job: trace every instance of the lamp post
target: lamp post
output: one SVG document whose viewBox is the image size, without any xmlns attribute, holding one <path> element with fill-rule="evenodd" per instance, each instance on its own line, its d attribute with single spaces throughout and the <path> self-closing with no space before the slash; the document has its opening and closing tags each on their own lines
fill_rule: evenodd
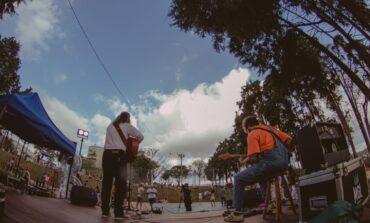
<svg viewBox="0 0 370 223">
<path fill-rule="evenodd" d="M 82 151 L 82 147 L 84 139 L 88 139 L 89 132 L 85 130 L 79 129 L 77 131 L 77 137 L 82 139 L 81 140 L 79 155 L 81 156 Z M 72 170 L 72 169 L 74 162 L 74 157 L 71 157 L 70 167 L 67 180 L 67 183 L 65 197 L 67 200 L 68 196 L 69 186 L 70 178 Z"/>
<path fill-rule="evenodd" d="M 178 155 L 180 159 L 180 177 L 179 182 L 180 180 L 180 187 L 182 184 L 182 178 L 183 172 L 182 161 L 185 156 L 185 154 L 178 154 Z"/>
<path fill-rule="evenodd" d="M 89 133 L 89 132 L 85 130 L 79 129 L 77 131 L 77 137 L 82 139 L 81 140 L 79 155 L 81 156 L 82 152 L 82 146 L 85 138 L 87 141 Z"/>
<path fill-rule="evenodd" d="M 177 154 L 180 159 L 180 178 L 179 180 L 180 188 L 182 188 L 182 178 L 183 172 L 182 161 L 185 156 L 185 154 Z M 182 201 L 182 197 L 181 193 L 182 189 L 180 192 L 180 200 L 178 208 L 178 210 L 180 210 Z"/>
</svg>

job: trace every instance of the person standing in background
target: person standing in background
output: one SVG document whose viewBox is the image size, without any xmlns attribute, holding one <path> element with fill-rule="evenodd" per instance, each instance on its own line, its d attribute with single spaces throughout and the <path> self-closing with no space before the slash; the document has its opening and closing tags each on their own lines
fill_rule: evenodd
<svg viewBox="0 0 370 223">
<path fill-rule="evenodd" d="M 215 207 L 215 190 L 216 189 L 212 188 L 210 194 L 211 192 L 210 196 L 211 206 L 214 207 Z"/>
<path fill-rule="evenodd" d="M 226 206 L 226 186 L 225 186 L 221 188 L 220 193 L 221 203 L 222 207 Z"/>
<path fill-rule="evenodd" d="M 148 195 L 148 200 L 150 204 L 151 210 L 152 212 L 153 210 L 153 204 L 156 203 L 157 191 L 156 189 L 152 184 L 149 189 L 148 187 L 147 193 Z"/>
<path fill-rule="evenodd" d="M 140 184 L 138 188 L 137 195 L 136 209 L 138 209 L 138 205 L 140 207 L 139 210 L 143 209 L 142 208 L 143 195 L 145 191 L 145 190 L 142 184 Z"/>
<path fill-rule="evenodd" d="M 189 187 L 188 183 L 185 183 L 183 187 L 182 188 L 182 189 L 184 200 L 185 207 L 187 212 L 192 211 L 192 207 L 191 206 L 192 202 L 191 197 L 191 191 Z"/>
</svg>

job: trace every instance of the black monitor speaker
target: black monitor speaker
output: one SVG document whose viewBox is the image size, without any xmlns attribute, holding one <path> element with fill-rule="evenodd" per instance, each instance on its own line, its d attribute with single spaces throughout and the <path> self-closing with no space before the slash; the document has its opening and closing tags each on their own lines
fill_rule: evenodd
<svg viewBox="0 0 370 223">
<path fill-rule="evenodd" d="M 337 123 L 331 123 L 317 122 L 317 123 L 306 126 L 299 130 L 297 134 L 297 138 L 298 150 L 300 157 L 303 169 L 306 169 L 307 172 L 310 172 L 325 168 L 350 159 L 350 155 L 348 147 L 344 133 L 341 125 Z"/>
</svg>

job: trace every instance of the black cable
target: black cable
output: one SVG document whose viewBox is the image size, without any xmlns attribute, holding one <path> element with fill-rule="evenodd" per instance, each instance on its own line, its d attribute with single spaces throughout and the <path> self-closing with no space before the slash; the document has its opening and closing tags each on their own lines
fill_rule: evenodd
<svg viewBox="0 0 370 223">
<path fill-rule="evenodd" d="M 109 78 L 113 84 L 116 89 L 123 98 L 128 104 L 128 107 L 130 107 L 130 103 L 128 99 L 122 92 L 112 77 L 112 76 L 101 58 L 97 52 L 97 51 L 91 41 L 82 25 L 70 1 L 71 0 L 67 0 L 71 9 L 78 24 L 84 36 L 88 42 L 90 47 L 95 55 L 99 62 L 106 74 Z"/>
<path fill-rule="evenodd" d="M 124 95 L 122 91 L 121 91 L 116 83 L 113 78 L 107 67 L 97 52 L 97 51 L 91 41 L 87 34 L 87 33 L 83 27 L 83 26 L 78 17 L 70 1 L 71 0 L 67 0 L 69 5 L 78 24 L 84 36 L 89 44 L 89 45 L 106 74 L 109 78 L 118 92 L 127 104 L 127 105 L 130 111 L 132 106 L 128 98 Z M 155 135 L 151 134 L 151 132 L 149 128 L 144 124 L 146 123 L 142 123 L 143 128 L 144 128 L 152 135 L 154 139 L 160 142 L 161 140 L 158 139 Z"/>
</svg>

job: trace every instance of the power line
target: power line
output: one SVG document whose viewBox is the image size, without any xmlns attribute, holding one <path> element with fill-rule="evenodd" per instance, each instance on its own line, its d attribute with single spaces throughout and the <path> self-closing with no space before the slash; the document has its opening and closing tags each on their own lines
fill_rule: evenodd
<svg viewBox="0 0 370 223">
<path fill-rule="evenodd" d="M 96 57 L 106 74 L 109 78 L 118 92 L 127 103 L 129 108 L 131 107 L 128 99 L 119 88 L 115 81 L 114 80 L 111 74 L 107 68 L 107 67 L 97 52 L 97 51 L 91 41 L 81 23 L 70 1 L 71 0 L 67 0 L 75 18 L 84 36 L 89 44 L 89 45 Z"/>
<path fill-rule="evenodd" d="M 112 76 L 107 67 L 101 58 L 98 53 L 87 34 L 87 33 L 83 27 L 83 26 L 78 17 L 76 12 L 73 7 L 70 1 L 71 0 L 67 0 L 71 10 L 72 10 L 74 16 L 84 36 L 89 44 L 89 45 L 96 57 L 103 69 L 105 73 L 109 78 L 118 92 L 127 104 L 127 105 L 130 111 L 131 109 L 131 104 L 129 100 L 123 93 L 119 88 Z M 149 134 L 151 134 L 155 140 L 160 141 L 155 135 L 151 133 L 150 129 L 144 124 L 146 123 L 142 123 L 143 128 L 147 130 Z"/>
</svg>

